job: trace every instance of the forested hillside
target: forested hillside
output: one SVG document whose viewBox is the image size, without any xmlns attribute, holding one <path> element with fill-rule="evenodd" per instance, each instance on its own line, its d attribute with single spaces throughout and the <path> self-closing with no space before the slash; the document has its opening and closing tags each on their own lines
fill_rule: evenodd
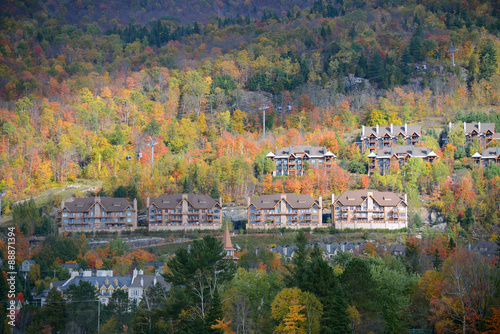
<svg viewBox="0 0 500 334">
<path fill-rule="evenodd" d="M 430 196 L 430 206 L 452 222 L 461 222 L 468 207 L 480 221 L 496 222 L 500 172 L 495 165 L 484 171 L 472 170 L 469 158 L 477 147 L 467 147 L 460 136 L 452 137 L 452 144 L 440 149 L 437 138 L 447 121 L 492 121 L 499 127 L 500 83 L 500 12 L 498 2 L 473 1 L 417 2 L 380 1 L 366 2 L 341 0 L 276 4 L 256 2 L 172 2 L 162 5 L 145 1 L 96 3 L 88 2 L 3 2 L 0 41 L 0 186 L 6 193 L 2 210 L 8 214 L 14 201 L 36 195 L 58 184 L 69 184 L 82 179 L 103 179 L 101 194 L 112 194 L 121 185 L 142 202 L 149 195 L 187 191 L 222 196 L 224 201 L 241 201 L 248 196 L 283 191 L 328 196 L 348 189 L 369 188 L 407 192 L 413 209 L 420 207 L 420 198 Z M 367 177 L 367 157 L 360 154 L 354 139 L 362 125 L 386 124 L 422 124 L 425 136 L 422 144 L 430 147 L 443 158 L 432 166 L 415 162 L 403 174 L 395 170 L 389 175 Z M 338 156 L 339 166 L 328 172 L 311 169 L 301 178 L 271 178 L 268 174 L 272 167 L 264 155 L 278 147 L 300 144 L 325 146 Z M 262 105 L 271 106 L 266 112 L 266 137 L 262 136 Z M 457 48 L 454 68 L 451 63 L 450 47 Z M 153 164 L 150 143 L 155 140 Z M 425 64 L 425 71 L 415 68 Z M 182 14 L 189 9 L 192 16 Z"/>
</svg>

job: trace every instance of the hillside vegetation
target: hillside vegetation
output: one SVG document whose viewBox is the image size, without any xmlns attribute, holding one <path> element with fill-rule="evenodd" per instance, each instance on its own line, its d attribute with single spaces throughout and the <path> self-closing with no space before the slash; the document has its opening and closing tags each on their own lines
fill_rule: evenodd
<svg viewBox="0 0 500 334">
<path fill-rule="evenodd" d="M 311 3 L 262 4 L 249 1 L 217 2 L 172 2 L 168 5 L 146 2 L 74 3 L 4 2 L 0 25 L 0 186 L 5 192 L 3 212 L 9 213 L 13 202 L 39 194 L 55 186 L 71 184 L 80 179 L 102 181 L 101 195 L 123 194 L 140 200 L 163 193 L 192 192 L 221 196 L 225 202 L 244 201 L 246 197 L 283 191 L 325 196 L 351 189 L 367 187 L 408 193 L 413 213 L 420 207 L 419 197 L 431 197 L 430 206 L 451 222 L 463 222 L 467 208 L 480 222 L 496 223 L 499 174 L 495 166 L 486 172 L 472 170 L 469 157 L 478 147 L 467 147 L 458 135 L 447 148 L 438 148 L 438 134 L 447 121 L 495 122 L 500 130 L 499 7 L 496 1 L 399 2 L 317 1 Z M 367 177 L 366 159 L 353 142 L 362 125 L 424 124 L 423 145 L 427 145 L 442 157 L 433 167 L 418 163 L 402 174 L 394 170 L 392 175 Z M 328 172 L 311 169 L 301 178 L 271 178 L 268 174 L 272 167 L 264 156 L 275 148 L 300 144 L 325 146 L 338 156 L 339 166 Z M 266 112 L 266 137 L 263 133 L 261 105 L 271 106 Z M 448 50 L 452 47 L 457 48 L 454 68 Z M 193 8 L 193 20 L 181 14 L 188 8 Z M 153 164 L 151 141 L 156 140 Z M 428 69 L 416 71 L 416 67 L 425 64 Z M 367 79 L 354 84 L 350 78 Z"/>
</svg>

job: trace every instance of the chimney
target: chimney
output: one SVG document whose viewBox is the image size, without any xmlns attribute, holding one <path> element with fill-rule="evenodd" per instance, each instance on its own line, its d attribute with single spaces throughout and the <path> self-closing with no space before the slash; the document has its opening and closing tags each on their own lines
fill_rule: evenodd
<svg viewBox="0 0 500 334">
<path fill-rule="evenodd" d="M 150 197 L 148 194 L 147 199 L 147 204 L 146 202 L 147 205 L 146 206 L 149 210 L 150 204 Z"/>
<path fill-rule="evenodd" d="M 153 281 L 153 285 L 156 285 L 157 283 L 156 275 L 155 274 Z"/>
<path fill-rule="evenodd" d="M 277 156 L 278 154 L 278 148 L 276 145 L 275 150 Z"/>
<path fill-rule="evenodd" d="M 450 121 L 448 125 L 450 131 L 452 128 L 452 122 Z"/>
<path fill-rule="evenodd" d="M 141 281 L 140 282 L 141 286 L 144 286 L 144 282 L 143 277 L 141 277 Z"/>
<path fill-rule="evenodd" d="M 407 124 L 406 122 L 404 126 L 405 130 L 405 134 L 407 135 L 407 130 L 408 132 L 407 128 Z"/>
<path fill-rule="evenodd" d="M 393 133 L 393 123 L 390 124 L 390 130 L 392 136 Z"/>
<path fill-rule="evenodd" d="M 466 122 L 463 122 L 463 130 L 465 134 L 466 132 Z"/>
<path fill-rule="evenodd" d="M 282 194 L 284 193 L 280 194 L 280 199 L 286 199 L 286 194 Z"/>
<path fill-rule="evenodd" d="M 318 203 L 319 201 L 319 208 L 322 209 L 323 208 L 322 205 L 322 196 L 319 196 Z"/>
<path fill-rule="evenodd" d="M 331 196 L 331 202 L 333 206 L 335 200 L 335 196 L 333 192 Z"/>
<path fill-rule="evenodd" d="M 478 132 L 481 133 L 481 124 L 482 123 L 478 122 Z"/>
<path fill-rule="evenodd" d="M 133 203 L 133 207 L 135 212 L 137 212 L 137 201 L 134 197 Z"/>
<path fill-rule="evenodd" d="M 405 203 L 407 203 L 407 194 L 405 194 L 404 197 Z"/>
<path fill-rule="evenodd" d="M 222 197 L 219 197 L 219 204 L 221 207 L 222 210 Z"/>
<path fill-rule="evenodd" d="M 97 203 L 101 203 L 101 197 L 100 196 L 96 196 L 96 201 Z"/>
<path fill-rule="evenodd" d="M 133 280 L 136 276 L 137 277 L 138 272 L 136 268 L 134 268 L 133 273 Z"/>
<path fill-rule="evenodd" d="M 64 207 L 65 203 L 64 198 L 61 202 L 61 211 Z"/>
<path fill-rule="evenodd" d="M 250 206 L 251 202 L 251 198 L 249 197 L 247 197 L 247 207 Z"/>
<path fill-rule="evenodd" d="M 379 126 L 377 123 L 376 128 L 376 132 L 378 136 L 379 130 Z"/>
<path fill-rule="evenodd" d="M 363 124 L 362 128 L 362 132 L 361 137 L 365 136 L 365 127 Z"/>
</svg>

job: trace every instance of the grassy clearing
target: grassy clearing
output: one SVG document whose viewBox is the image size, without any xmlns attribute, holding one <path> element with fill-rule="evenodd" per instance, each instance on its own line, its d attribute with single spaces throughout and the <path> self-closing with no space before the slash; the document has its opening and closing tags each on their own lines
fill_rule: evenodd
<svg viewBox="0 0 500 334">
<path fill-rule="evenodd" d="M 63 199 L 67 199 L 71 198 L 75 196 L 75 194 L 82 196 L 89 196 L 90 192 L 94 191 L 102 186 L 102 180 L 78 180 L 74 183 L 62 186 L 52 188 L 39 195 L 31 197 L 28 197 L 22 200 L 30 200 L 30 198 L 33 198 L 38 208 L 39 207 L 47 207 L 48 211 L 51 211 L 56 196 L 59 196 Z M 1 222 L 2 226 L 12 226 L 13 221 L 12 218 L 12 213 L 3 214 L 1 218 Z"/>
</svg>

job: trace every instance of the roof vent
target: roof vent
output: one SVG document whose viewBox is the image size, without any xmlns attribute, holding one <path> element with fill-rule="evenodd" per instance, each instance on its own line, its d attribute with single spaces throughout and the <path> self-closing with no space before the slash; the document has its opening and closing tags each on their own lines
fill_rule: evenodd
<svg viewBox="0 0 500 334">
<path fill-rule="evenodd" d="M 199 203 L 202 204 L 206 204 L 207 203 L 206 200 L 200 200 Z"/>
<path fill-rule="evenodd" d="M 76 204 L 76 207 L 83 207 L 84 206 L 83 203 L 80 203 Z"/>
<path fill-rule="evenodd" d="M 297 202 L 302 203 L 306 203 L 306 201 L 304 200 L 300 200 Z"/>
<path fill-rule="evenodd" d="M 117 202 L 114 202 L 113 205 L 114 206 L 116 207 L 121 206 L 121 203 Z"/>
<path fill-rule="evenodd" d="M 262 204 L 263 203 L 270 203 L 270 201 L 268 200 L 263 200 Z"/>
<path fill-rule="evenodd" d="M 170 200 L 164 200 L 161 202 L 166 203 L 170 203 Z"/>
<path fill-rule="evenodd" d="M 351 201 L 356 199 L 352 197 L 349 197 L 346 199 Z"/>
</svg>

